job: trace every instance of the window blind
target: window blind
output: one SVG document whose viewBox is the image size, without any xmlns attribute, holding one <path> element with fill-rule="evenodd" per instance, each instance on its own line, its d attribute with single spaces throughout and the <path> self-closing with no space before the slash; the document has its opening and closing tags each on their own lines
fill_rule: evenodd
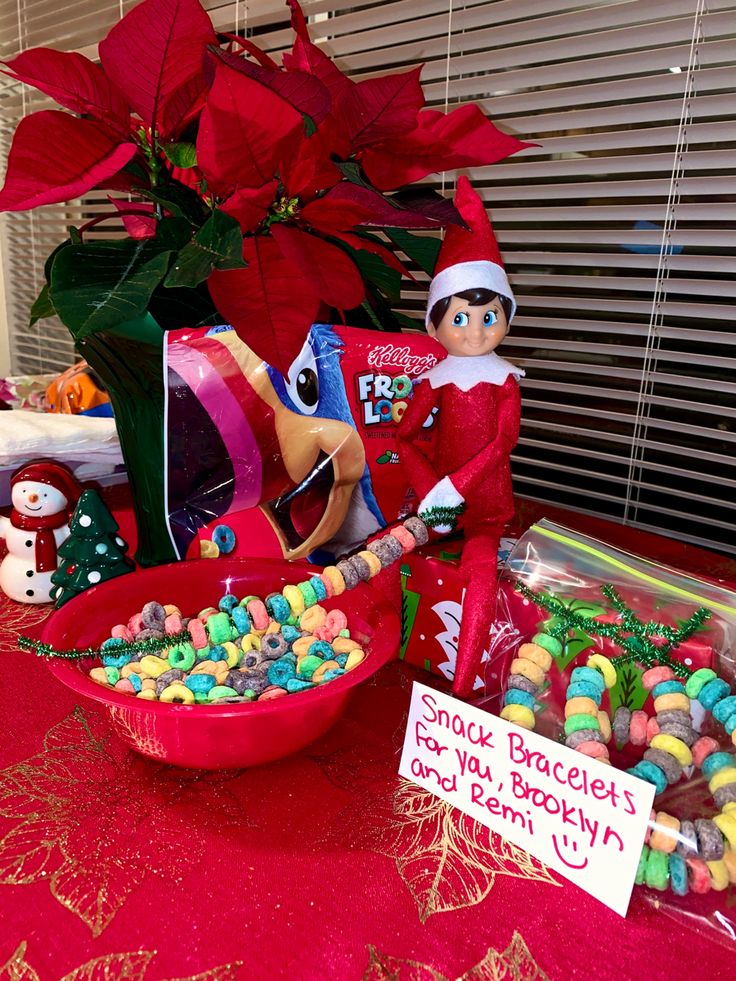
<svg viewBox="0 0 736 981">
<path fill-rule="evenodd" d="M 734 232 L 734 63 L 736 52 L 736 0 L 480 0 L 317 1 L 304 4 L 313 36 L 355 80 L 424 64 L 422 76 L 429 105 L 441 108 L 475 100 L 501 129 L 540 144 L 500 164 L 468 172 L 489 208 L 518 302 L 518 312 L 501 353 L 524 367 L 522 435 L 512 463 L 519 493 L 734 553 L 736 411 L 733 332 Z M 29 302 L 40 287 L 40 259 L 29 257 L 30 246 L 41 259 L 59 239 L 76 208 L 61 205 L 9 218 L 6 278 L 16 364 L 40 364 L 50 354 L 61 357 L 64 341 L 46 325 L 36 341 L 21 329 Z M 46 42 L 94 56 L 94 44 L 121 14 L 119 3 L 70 1 L 58 8 L 46 0 L 0 3 L 0 37 L 6 57 L 19 48 Z M 205 2 L 217 29 L 245 31 L 274 55 L 288 47 L 291 37 L 281 0 L 229 3 Z M 34 97 L 27 89 L 24 107 L 16 86 L 1 82 L 2 142 Z M 427 279 L 417 272 L 419 285 L 403 293 L 403 312 L 420 316 Z M 426 182 L 450 195 L 454 182 L 437 178 Z M 83 205 L 87 215 L 102 206 L 92 198 Z M 116 234 L 108 224 L 100 235 Z"/>
</svg>

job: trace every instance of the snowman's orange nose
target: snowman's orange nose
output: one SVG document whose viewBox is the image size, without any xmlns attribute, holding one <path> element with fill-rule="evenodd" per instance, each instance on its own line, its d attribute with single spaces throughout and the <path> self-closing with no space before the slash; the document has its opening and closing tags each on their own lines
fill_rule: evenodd
<svg viewBox="0 0 736 981">
<path fill-rule="evenodd" d="M 39 495 L 35 493 L 30 493 L 32 494 L 29 494 L 27 499 L 31 503 L 35 503 L 39 500 Z"/>
</svg>

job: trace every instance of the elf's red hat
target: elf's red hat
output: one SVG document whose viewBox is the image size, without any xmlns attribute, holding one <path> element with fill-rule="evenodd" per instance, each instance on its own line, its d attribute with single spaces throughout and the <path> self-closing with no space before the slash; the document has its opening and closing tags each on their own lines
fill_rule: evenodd
<svg viewBox="0 0 736 981">
<path fill-rule="evenodd" d="M 468 226 L 469 230 L 453 225 L 449 227 L 441 246 L 429 292 L 426 320 L 429 324 L 429 315 L 434 304 L 442 299 L 469 289 L 484 288 L 508 299 L 512 307 L 509 322 L 513 316 L 516 308 L 515 299 L 507 278 L 495 236 L 483 202 L 474 190 L 467 177 L 461 176 L 458 181 L 455 197 L 455 204 L 460 214 Z"/>
<path fill-rule="evenodd" d="M 64 464 L 52 459 L 40 458 L 22 466 L 11 476 L 11 488 L 21 481 L 32 481 L 46 484 L 60 491 L 66 499 L 70 507 L 74 506 L 83 489 L 70 469 Z"/>
</svg>

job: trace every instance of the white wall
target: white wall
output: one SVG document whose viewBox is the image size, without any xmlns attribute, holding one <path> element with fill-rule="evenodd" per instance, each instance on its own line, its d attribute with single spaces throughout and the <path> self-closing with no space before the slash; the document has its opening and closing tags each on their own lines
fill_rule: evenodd
<svg viewBox="0 0 736 981">
<path fill-rule="evenodd" d="M 2 235 L 0 233 L 0 378 L 4 377 L 11 372 L 10 358 L 9 331 L 5 285 L 5 267 L 3 251 L 4 247 L 4 243 Z"/>
</svg>

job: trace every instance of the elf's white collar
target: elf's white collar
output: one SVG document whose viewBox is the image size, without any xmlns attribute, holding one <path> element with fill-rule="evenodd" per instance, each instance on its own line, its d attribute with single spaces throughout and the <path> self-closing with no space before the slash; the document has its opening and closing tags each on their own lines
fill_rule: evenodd
<svg viewBox="0 0 736 981">
<path fill-rule="evenodd" d="M 470 357 L 449 355 L 430 370 L 419 376 L 418 380 L 427 380 L 434 389 L 451 383 L 456 385 L 461 391 L 467 391 L 479 383 L 484 382 L 501 386 L 511 374 L 518 378 L 526 374 L 523 370 L 500 358 L 494 351 L 486 355 Z"/>
</svg>

